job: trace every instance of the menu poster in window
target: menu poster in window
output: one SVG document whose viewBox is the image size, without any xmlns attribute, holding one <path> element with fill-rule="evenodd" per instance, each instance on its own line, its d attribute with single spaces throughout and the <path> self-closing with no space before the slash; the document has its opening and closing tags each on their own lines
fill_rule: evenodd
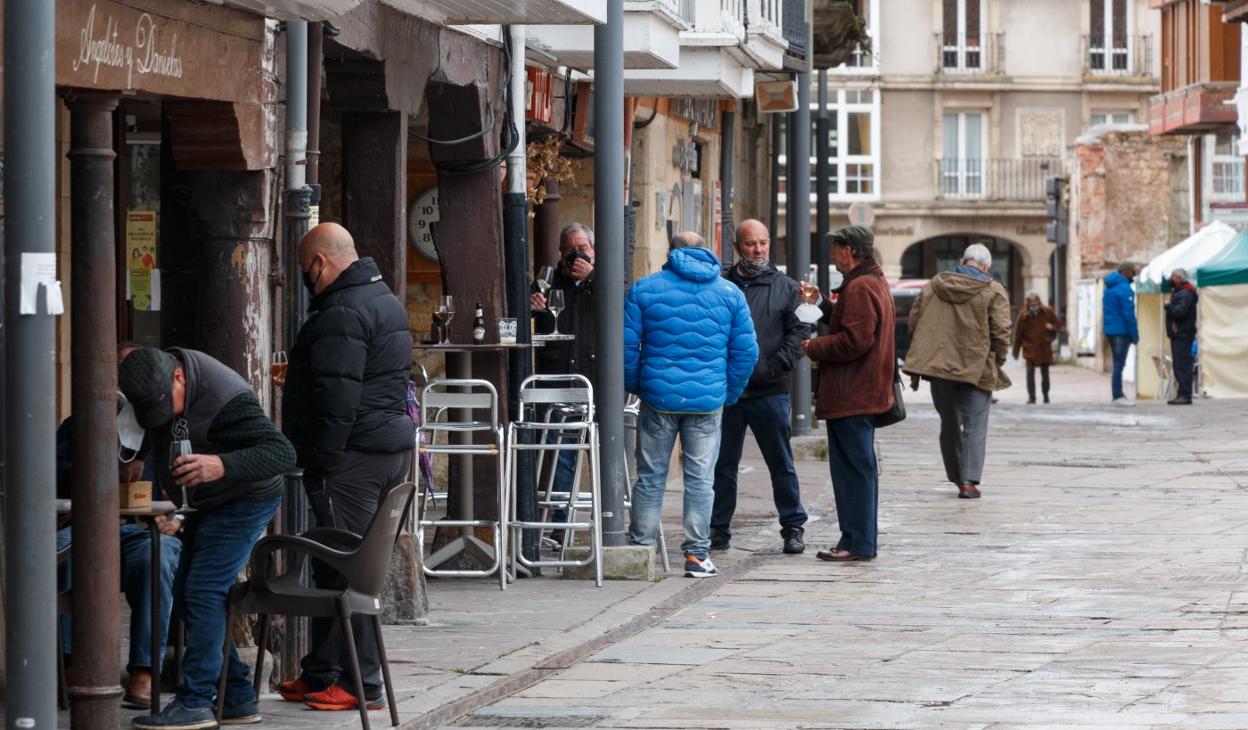
<svg viewBox="0 0 1248 730">
<path fill-rule="evenodd" d="M 127 215 L 126 238 L 126 257 L 129 280 L 130 297 L 136 310 L 145 311 L 154 311 L 153 303 L 153 273 L 157 265 L 156 252 L 157 234 L 156 211 L 130 211 Z"/>
</svg>

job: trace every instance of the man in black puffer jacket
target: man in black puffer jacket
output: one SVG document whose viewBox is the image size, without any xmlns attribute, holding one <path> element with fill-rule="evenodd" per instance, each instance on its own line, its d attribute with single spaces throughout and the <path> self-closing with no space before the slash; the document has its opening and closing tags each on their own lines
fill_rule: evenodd
<svg viewBox="0 0 1248 730">
<path fill-rule="evenodd" d="M 412 344 L 405 308 L 384 282 L 374 259 L 359 257 L 349 232 L 335 223 L 324 223 L 311 229 L 298 248 L 304 283 L 312 296 L 307 319 L 291 352 L 283 399 L 283 429 L 296 448 L 304 474 L 304 483 L 318 524 L 364 534 L 385 491 L 408 479 L 415 436 L 414 426 L 405 409 Z M 313 619 L 310 653 L 302 660 L 302 676 L 278 687 L 283 698 L 324 710 L 354 710 L 357 704 L 344 638 L 335 619 Z M 356 616 L 352 623 L 369 710 L 384 707 L 378 647 L 370 619 Z M 323 565 L 313 573 L 318 587 L 342 588 L 340 578 Z"/>
<path fill-rule="evenodd" d="M 1192 404 L 1194 358 L 1192 350 L 1197 331 L 1198 295 L 1195 287 L 1189 280 L 1187 272 L 1183 269 L 1177 269 L 1171 274 L 1170 281 L 1174 291 L 1165 306 L 1167 333 L 1171 343 L 1173 369 L 1178 388 L 1177 396 L 1167 402 L 1171 405 L 1188 405 Z"/>
<path fill-rule="evenodd" d="M 757 337 L 759 357 L 746 389 L 737 404 L 724 408 L 720 449 L 715 470 L 715 498 L 711 524 L 711 550 L 724 550 L 730 546 L 730 524 L 736 508 L 737 476 L 747 425 L 753 433 L 769 469 L 785 553 L 801 553 L 804 549 L 803 534 L 807 515 L 802 506 L 790 441 L 791 435 L 789 388 L 789 375 L 803 356 L 801 343 L 810 334 L 810 326 L 800 322 L 795 313 L 798 303 L 798 285 L 795 280 L 780 273 L 769 261 L 770 242 L 767 228 L 758 220 L 745 220 L 738 226 L 736 248 L 740 260 L 724 276 L 743 290 L 750 309 Z"/>
</svg>

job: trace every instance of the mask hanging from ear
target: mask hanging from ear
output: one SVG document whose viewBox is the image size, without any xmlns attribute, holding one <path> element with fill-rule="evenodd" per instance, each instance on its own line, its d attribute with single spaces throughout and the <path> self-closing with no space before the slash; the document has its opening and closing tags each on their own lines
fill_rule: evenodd
<svg viewBox="0 0 1248 730">
<path fill-rule="evenodd" d="M 133 460 L 142 447 L 145 434 L 145 430 L 139 425 L 134 408 L 119 390 L 117 394 L 120 407 L 117 418 L 117 426 L 121 460 L 126 462 Z"/>
</svg>

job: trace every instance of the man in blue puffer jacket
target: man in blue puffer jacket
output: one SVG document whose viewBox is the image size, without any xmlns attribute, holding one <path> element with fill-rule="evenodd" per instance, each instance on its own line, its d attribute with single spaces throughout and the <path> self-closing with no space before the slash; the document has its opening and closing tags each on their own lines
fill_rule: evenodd
<svg viewBox="0 0 1248 730">
<path fill-rule="evenodd" d="M 1111 384 L 1113 402 L 1118 405 L 1134 405 L 1133 401 L 1127 399 L 1123 390 L 1122 375 L 1130 346 L 1138 342 L 1139 338 L 1133 291 L 1131 284 L 1136 274 L 1136 265 L 1132 262 L 1121 262 L 1115 272 L 1105 278 L 1102 307 L 1103 330 L 1111 349 L 1113 364 Z"/>
<path fill-rule="evenodd" d="M 684 232 L 673 237 L 669 259 L 661 271 L 635 282 L 625 300 L 624 358 L 626 390 L 639 395 L 642 402 L 638 423 L 637 480 L 632 493 L 630 539 L 634 544 L 653 545 L 657 536 L 671 453 L 679 433 L 683 449 L 684 493 L 683 513 L 685 568 L 686 577 L 711 577 L 717 572 L 709 556 L 711 515 L 714 499 L 714 469 L 720 441 L 720 429 L 723 406 L 734 404 L 745 389 L 759 356 L 756 335 L 747 302 L 739 288 L 721 277 L 721 262 L 696 233 Z"/>
</svg>

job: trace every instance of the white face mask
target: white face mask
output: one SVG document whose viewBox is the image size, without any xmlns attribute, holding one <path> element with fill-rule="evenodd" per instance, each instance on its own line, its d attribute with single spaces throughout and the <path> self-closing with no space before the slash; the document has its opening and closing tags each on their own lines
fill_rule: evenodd
<svg viewBox="0 0 1248 730">
<path fill-rule="evenodd" d="M 118 398 L 122 405 L 117 417 L 118 440 L 121 450 L 121 460 L 127 462 L 133 460 L 142 447 L 145 434 L 145 430 L 140 426 L 135 415 L 134 408 L 119 390 Z M 126 459 L 127 451 L 131 455 Z"/>
</svg>

